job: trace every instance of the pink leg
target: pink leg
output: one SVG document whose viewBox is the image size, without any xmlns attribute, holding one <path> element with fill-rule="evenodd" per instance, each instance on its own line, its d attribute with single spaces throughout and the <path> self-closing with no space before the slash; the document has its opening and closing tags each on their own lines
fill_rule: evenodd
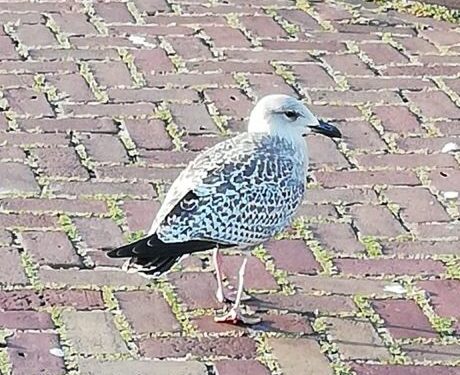
<svg viewBox="0 0 460 375">
<path fill-rule="evenodd" d="M 219 249 L 220 248 L 216 247 L 213 252 L 213 258 L 214 266 L 216 271 L 217 287 L 216 296 L 217 300 L 221 303 L 223 303 L 225 299 L 223 285 L 221 267 L 222 269 L 222 257 L 220 253 L 219 254 Z"/>
</svg>

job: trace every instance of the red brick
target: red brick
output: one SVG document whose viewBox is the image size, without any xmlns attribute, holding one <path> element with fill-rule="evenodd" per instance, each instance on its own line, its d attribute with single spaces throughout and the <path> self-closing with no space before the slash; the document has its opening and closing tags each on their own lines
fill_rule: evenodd
<svg viewBox="0 0 460 375">
<path fill-rule="evenodd" d="M 199 87 L 217 87 L 217 81 L 220 86 L 236 86 L 234 79 L 230 73 L 209 73 L 205 74 L 197 73 L 172 73 L 174 74 L 162 75 L 157 75 L 153 77 L 146 77 L 149 86 L 163 88 L 166 86 L 181 87 L 189 88 L 198 86 Z"/>
<path fill-rule="evenodd" d="M 28 280 L 26 276 L 22 267 L 21 262 L 20 256 L 18 250 L 13 248 L 6 248 L 0 247 L 0 253 L 2 258 L 2 262 L 0 264 L 0 282 L 3 284 L 19 284 L 23 285 L 28 284 Z"/>
<path fill-rule="evenodd" d="M 10 161 L 13 161 L 24 162 L 26 156 L 23 150 L 18 147 L 7 147 L 3 146 L 5 147 L 0 148 L 0 159 L 6 159 Z"/>
<path fill-rule="evenodd" d="M 456 143 L 457 139 L 453 137 L 429 137 L 425 138 L 413 137 L 403 137 L 396 140 L 396 144 L 401 150 L 410 152 L 417 151 L 423 151 L 426 153 L 437 153 L 442 150 L 445 144 L 452 142 Z"/>
<path fill-rule="evenodd" d="M 428 167 L 432 168 L 443 167 L 456 167 L 456 162 L 453 156 L 448 154 L 426 154 L 414 153 L 412 154 L 365 154 L 356 156 L 359 165 L 366 168 L 379 168 L 390 169 L 407 168 Z"/>
<path fill-rule="evenodd" d="M 141 166 L 134 165 L 124 166 L 109 165 L 107 166 L 100 166 L 98 169 L 98 176 L 103 179 L 108 178 L 115 179 L 140 180 L 158 182 L 172 181 L 176 179 L 183 168 L 166 168 L 162 167 L 156 168 L 148 168 Z"/>
<path fill-rule="evenodd" d="M 8 231 L 2 228 L 1 230 L 0 228 L 0 244 L 7 245 L 12 245 L 10 244 L 14 241 L 13 240 L 12 234 Z"/>
<path fill-rule="evenodd" d="M 451 240 L 456 241 L 460 239 L 460 224 L 454 220 L 450 222 L 432 223 L 419 223 L 413 226 L 418 239 L 425 240 L 425 239 L 446 240 Z"/>
<path fill-rule="evenodd" d="M 101 291 L 79 289 L 77 290 L 44 290 L 42 297 L 42 302 L 45 306 L 71 307 L 79 311 L 94 310 L 100 310 L 105 309 Z"/>
<path fill-rule="evenodd" d="M 22 24 L 17 28 L 16 32 L 17 36 L 22 43 L 29 47 L 36 46 L 57 46 L 57 41 L 53 34 L 45 25 L 41 24 L 35 24 L 31 25 L 27 24 Z"/>
<path fill-rule="evenodd" d="M 290 50 L 311 51 L 318 50 L 330 52 L 337 52 L 346 50 L 344 42 L 334 41 L 319 41 L 317 40 L 313 41 L 309 41 L 291 40 L 283 39 L 281 40 L 263 40 L 261 45 L 265 48 L 269 50 Z M 302 11 L 297 11 L 301 14 L 308 16 L 308 14 Z M 301 27 L 305 27 L 304 23 Z M 284 10 L 280 10 L 280 13 Z"/>
<path fill-rule="evenodd" d="M 107 90 L 110 100 L 115 103 L 134 103 L 139 102 L 159 103 L 164 101 L 169 102 L 197 102 L 199 99 L 197 92 L 185 89 L 166 89 L 144 88 L 112 88 Z"/>
<path fill-rule="evenodd" d="M 268 252 L 274 260 L 276 267 L 293 273 L 316 274 L 322 269 L 310 250 L 306 245 L 303 240 L 273 240 L 264 245 Z"/>
<path fill-rule="evenodd" d="M 243 25 L 257 37 L 264 38 L 275 38 L 284 37 L 288 36 L 286 32 L 270 17 L 262 16 L 245 16 L 240 18 Z"/>
<path fill-rule="evenodd" d="M 50 349 L 55 348 L 61 348 L 57 334 L 36 332 L 15 332 L 12 336 L 7 338 L 8 353 L 13 369 L 13 374 L 22 375 L 33 373 L 45 373 L 51 375 L 65 374 L 64 360 L 49 353 Z"/>
<path fill-rule="evenodd" d="M 180 326 L 177 320 L 173 314 L 170 307 L 165 301 L 157 292 L 153 291 L 146 292 L 142 291 L 132 291 L 128 292 L 118 292 L 115 295 L 119 302 L 121 308 L 134 330 L 138 334 L 145 334 L 169 332 L 176 332 L 180 331 Z M 142 305 L 142 309 L 138 308 Z"/>
<path fill-rule="evenodd" d="M 97 14 L 101 16 L 106 22 L 110 23 L 117 22 L 123 23 L 130 22 L 134 22 L 133 18 L 124 3 L 118 3 L 114 2 L 108 3 L 103 3 L 99 2 L 94 5 Z"/>
<path fill-rule="evenodd" d="M 431 65 L 433 66 L 425 65 L 405 65 L 407 66 L 390 67 L 384 70 L 382 74 L 386 76 L 411 76 L 415 77 L 434 76 L 457 76 L 460 71 L 460 67 L 453 65 Z"/>
<path fill-rule="evenodd" d="M 41 304 L 40 298 L 34 291 L 30 290 L 17 290 L 13 291 L 0 291 L 0 306 L 1 310 L 6 311 L 19 311 L 34 310 L 38 308 Z"/>
<path fill-rule="evenodd" d="M 23 129 L 27 130 L 38 129 L 44 132 L 57 133 L 64 133 L 70 130 L 77 131 L 97 133 L 99 132 L 108 133 L 114 133 L 118 131 L 115 125 L 111 119 L 97 118 L 85 118 L 84 120 L 75 118 L 63 118 L 59 119 L 49 118 L 44 118 L 40 119 L 36 119 L 30 120 L 26 119 L 22 119 L 18 121 Z"/>
<path fill-rule="evenodd" d="M 404 38 L 394 37 L 394 39 L 404 47 L 409 54 L 414 55 L 418 55 L 426 53 L 434 53 L 439 52 L 437 48 L 427 41 L 421 38 L 417 37 Z"/>
<path fill-rule="evenodd" d="M 192 35 L 194 31 L 191 27 L 180 26 L 176 26 L 168 23 L 168 25 L 118 25 L 109 27 L 109 32 L 115 34 L 142 35 L 153 36 L 151 37 L 177 35 L 181 36 L 188 35 Z M 168 15 L 167 20 L 175 21 L 170 17 Z M 146 22 L 148 23 L 150 17 L 145 17 Z M 180 16 L 179 19 L 185 18 L 184 16 Z"/>
<path fill-rule="evenodd" d="M 206 333 L 229 333 L 240 332 L 244 331 L 244 327 L 232 324 L 223 323 L 215 321 L 215 316 L 209 315 L 204 315 L 191 319 L 191 323 L 197 327 L 199 331 Z"/>
<path fill-rule="evenodd" d="M 419 35 L 425 38 L 436 44 L 443 46 L 458 44 L 460 43 L 460 33 L 454 31 L 448 32 L 443 31 L 445 30 L 422 30 Z"/>
<path fill-rule="evenodd" d="M 316 64 L 306 64 L 302 65 L 296 65 L 291 68 L 296 77 L 296 79 L 305 89 L 316 88 L 332 88 L 336 86 L 335 82 L 320 65 Z"/>
<path fill-rule="evenodd" d="M 453 241 L 412 241 L 410 242 L 392 242 L 382 243 L 383 248 L 385 254 L 400 255 L 416 255 L 421 256 L 442 255 L 453 255 L 457 254 L 460 243 Z"/>
<path fill-rule="evenodd" d="M 138 147 L 149 149 L 162 149 L 164 150 L 171 149 L 173 145 L 170 137 L 165 128 L 165 125 L 162 121 L 154 119 L 144 120 L 137 119 L 135 120 L 125 120 L 125 124 L 132 139 Z"/>
<path fill-rule="evenodd" d="M 10 89 L 5 91 L 5 95 L 7 99 L 10 106 L 14 111 L 24 115 L 43 116 L 54 116 L 54 112 L 47 101 L 44 95 L 35 91 L 23 88 L 17 89 Z"/>
<path fill-rule="evenodd" d="M 229 60 L 238 60 L 252 62 L 254 63 L 259 62 L 264 62 L 269 63 L 272 61 L 282 61 L 288 63 L 286 64 L 292 63 L 313 62 L 317 61 L 309 54 L 306 54 L 305 51 L 289 51 L 267 50 L 262 49 L 258 50 L 248 49 L 237 49 L 225 51 L 225 54 Z"/>
<path fill-rule="evenodd" d="M 34 228 L 54 228 L 58 227 L 58 223 L 56 218 L 43 215 L 35 215 L 26 213 L 16 214 L 9 213 L 9 214 L 4 213 L 0 213 L 0 227 L 9 228 L 23 227 Z"/>
<path fill-rule="evenodd" d="M 436 313 L 444 317 L 453 317 L 457 319 L 457 332 L 460 332 L 460 314 L 458 306 L 458 292 L 460 285 L 460 280 L 428 280 L 426 281 L 419 281 L 418 286 L 426 291 L 432 305 Z"/>
<path fill-rule="evenodd" d="M 218 133 L 218 129 L 217 128 L 203 104 L 193 104 L 189 105 L 183 104 L 171 104 L 170 108 L 175 124 L 186 130 L 188 134 L 195 134 Z"/>
<path fill-rule="evenodd" d="M 89 182 L 58 182 L 60 181 L 50 183 L 49 187 L 52 192 L 57 195 L 74 196 L 80 197 L 82 196 L 102 194 L 115 195 L 122 195 L 137 196 L 147 198 L 152 198 L 158 196 L 151 185 L 143 182 L 129 183 L 97 182 L 87 181 Z"/>
<path fill-rule="evenodd" d="M 307 202 L 316 203 L 342 203 L 340 202 L 349 203 L 378 203 L 377 196 L 374 190 L 367 188 L 336 188 L 334 189 L 315 189 L 309 190 L 306 196 Z"/>
<path fill-rule="evenodd" d="M 76 153 L 72 148 L 55 148 L 51 149 L 47 148 L 48 149 L 38 149 L 33 151 L 33 154 L 37 156 L 39 165 L 45 174 L 49 176 L 55 177 L 55 176 L 71 178 L 80 178 L 85 179 L 89 177 L 88 173 L 81 164 L 79 158 Z"/>
<path fill-rule="evenodd" d="M 355 55 L 347 54 L 349 55 L 328 55 L 324 57 L 324 60 L 335 70 L 347 75 L 354 75 L 363 76 L 367 75 L 374 76 L 374 73 L 369 69 L 367 65 L 363 62 Z"/>
<path fill-rule="evenodd" d="M 458 191 L 458 187 L 460 186 L 460 170 L 457 168 L 439 168 L 439 169 L 431 171 L 429 175 L 432 184 L 438 189 L 442 191 Z"/>
<path fill-rule="evenodd" d="M 63 107 L 65 114 L 77 116 L 101 116 L 110 117 L 133 116 L 139 116 L 152 115 L 154 111 L 154 105 L 150 103 L 132 103 L 114 104 L 110 103 L 108 104 L 89 105 L 87 104 L 64 104 Z"/>
<path fill-rule="evenodd" d="M 0 326 L 10 329 L 28 330 L 29 329 L 41 330 L 52 329 L 54 328 L 53 322 L 49 313 L 45 312 L 19 311 L 5 311 L 0 313 Z"/>
<path fill-rule="evenodd" d="M 29 198 L 11 198 L 7 199 L 2 199 L 1 203 L 4 208 L 9 211 L 28 211 L 42 213 L 54 213 L 58 212 L 81 213 L 87 213 L 102 214 L 107 213 L 107 206 L 103 201 L 91 200 L 61 199 Z"/>
<path fill-rule="evenodd" d="M 318 21 L 305 12 L 297 9 L 278 9 L 277 14 L 285 19 L 290 22 L 299 26 L 304 30 L 319 30 L 320 28 Z"/>
<path fill-rule="evenodd" d="M 356 221 L 356 225 L 358 229 L 363 235 L 396 237 L 407 232 L 385 206 L 353 206 L 349 208 L 349 212 L 352 214 Z M 370 222 L 369 217 L 375 218 Z"/>
<path fill-rule="evenodd" d="M 10 37 L 6 36 L 0 36 L 0 56 L 2 60 L 10 60 L 8 59 L 15 60 L 20 59 L 19 55 L 15 49 L 15 44 L 14 46 L 13 42 Z"/>
<path fill-rule="evenodd" d="M 372 304 L 376 311 L 385 322 L 385 326 L 392 336 L 397 339 L 422 337 L 433 338 L 439 337 L 430 324 L 428 319 L 423 313 L 419 306 L 412 300 L 376 300 L 372 302 Z"/>
<path fill-rule="evenodd" d="M 265 290 L 274 289 L 278 289 L 278 286 L 273 276 L 266 270 L 264 265 L 260 260 L 253 256 L 249 256 L 247 264 L 247 270 L 244 280 L 244 286 L 248 289 L 260 289 Z M 233 286 L 236 287 L 238 283 L 238 271 L 243 261 L 244 256 L 223 256 L 222 265 L 222 272 Z"/>
<path fill-rule="evenodd" d="M 349 165 L 344 156 L 339 152 L 335 143 L 330 139 L 325 137 L 317 136 L 312 136 L 307 138 L 308 150 L 309 148 L 310 167 L 313 169 L 323 168 L 326 166 L 332 166 L 336 168 L 348 167 Z"/>
<path fill-rule="evenodd" d="M 338 91 L 316 90 L 308 93 L 314 104 L 338 103 L 339 104 L 345 103 L 350 104 L 361 104 L 370 102 L 374 104 L 398 104 L 402 103 L 402 100 L 396 92 L 390 91 L 381 91 L 377 92 L 373 91 Z"/>
<path fill-rule="evenodd" d="M 111 219 L 89 218 L 75 218 L 74 222 L 78 230 L 88 247 L 95 248 L 106 249 L 119 246 L 124 243 L 120 229 Z"/>
<path fill-rule="evenodd" d="M 299 334 L 312 334 L 313 330 L 308 320 L 304 316 L 296 314 L 264 314 L 260 316 L 262 321 L 252 328 L 259 331 L 278 333 Z"/>
<path fill-rule="evenodd" d="M 334 206 L 330 205 L 318 205 L 306 204 L 302 204 L 297 210 L 294 218 L 299 218 L 303 217 L 306 218 L 311 217 L 309 218 L 316 217 L 322 219 L 338 219 L 337 211 Z"/>
<path fill-rule="evenodd" d="M 270 375 L 268 369 L 258 362 L 254 360 L 218 360 L 214 365 L 216 375 Z"/>
<path fill-rule="evenodd" d="M 418 121 L 415 116 L 411 113 L 407 107 L 397 106 L 379 106 L 375 107 L 373 111 L 382 123 L 382 125 L 386 131 L 401 133 L 420 133 L 422 130 Z"/>
<path fill-rule="evenodd" d="M 251 75 L 247 76 L 247 80 L 248 79 L 254 93 L 259 99 L 274 92 L 288 95 L 296 97 L 298 96 L 294 89 L 289 86 L 280 76 L 274 75 L 262 74 L 264 75 Z"/>
<path fill-rule="evenodd" d="M 88 86 L 86 82 L 81 75 L 75 74 L 69 74 L 67 75 L 55 75 L 47 77 L 47 81 L 54 86 L 61 92 L 65 93 L 67 98 L 69 96 L 72 101 L 89 101 L 94 100 L 94 96 Z"/>
<path fill-rule="evenodd" d="M 226 115 L 231 116 L 238 119 L 242 119 L 248 117 L 253 107 L 253 104 L 240 90 L 232 88 L 225 89 L 221 88 L 213 88 L 205 91 L 206 94 L 210 99 L 217 107 L 221 115 Z"/>
<path fill-rule="evenodd" d="M 224 140 L 222 136 L 204 135 L 185 135 L 182 139 L 186 146 L 187 150 L 192 151 L 201 151 L 209 148 Z M 241 129 L 234 126 L 229 127 L 233 130 L 234 129 L 239 130 Z"/>
<path fill-rule="evenodd" d="M 234 73 L 238 72 L 245 73 L 272 73 L 273 68 L 268 62 L 264 61 L 253 62 L 249 61 L 223 60 L 225 61 L 215 61 L 195 62 L 191 62 L 186 64 L 188 69 L 192 71 L 198 71 L 207 74 L 213 72 Z"/>
<path fill-rule="evenodd" d="M 124 63 L 120 61 L 106 61 L 102 62 L 95 62 L 91 63 L 90 67 L 93 71 L 96 79 L 99 84 L 105 86 L 111 87 L 116 86 L 132 86 L 132 81 L 131 76 L 128 69 Z"/>
<path fill-rule="evenodd" d="M 20 233 L 21 242 L 28 253 L 32 255 L 33 259 L 41 265 L 45 264 L 60 267 L 71 265 L 76 266 L 81 266 L 81 262 L 66 234 L 62 232 L 48 232 L 28 231 Z"/>
<path fill-rule="evenodd" d="M 250 43 L 239 30 L 229 27 L 206 26 L 202 28 L 208 36 L 213 40 L 213 43 L 216 48 L 227 48 L 250 47 Z"/>
<path fill-rule="evenodd" d="M 169 278 L 174 285 L 179 298 L 185 303 L 186 307 L 190 309 L 205 308 L 219 308 L 220 304 L 216 301 L 215 293 L 217 289 L 217 283 L 213 274 L 208 272 L 207 273 L 199 272 L 189 272 L 185 273 L 173 273 L 169 275 Z"/>
<path fill-rule="evenodd" d="M 96 34 L 97 32 L 93 25 L 90 23 L 85 15 L 81 13 L 54 13 L 52 16 L 53 19 L 59 27 L 61 31 L 69 35 L 85 35 Z"/>
<path fill-rule="evenodd" d="M 287 296 L 279 294 L 262 294 L 257 296 L 257 300 L 253 301 L 248 301 L 248 305 L 259 310 L 275 309 L 288 311 L 292 313 L 305 314 L 309 314 L 313 313 L 317 310 L 321 312 L 329 313 L 352 312 L 356 310 L 351 298 L 336 295 L 326 296 L 316 296 L 296 293 L 298 294 Z"/>
<path fill-rule="evenodd" d="M 187 60 L 198 59 L 208 59 L 213 57 L 210 51 L 204 44 L 201 40 L 197 38 L 183 37 L 176 37 L 172 36 L 167 39 L 172 46 L 175 51 L 183 58 Z"/>
<path fill-rule="evenodd" d="M 335 253 L 359 254 L 364 252 L 364 247 L 357 239 L 356 235 L 352 228 L 349 224 L 341 223 L 323 223 L 319 224 L 314 224 L 310 226 L 315 236 L 326 249 Z"/>
<path fill-rule="evenodd" d="M 22 192 L 35 193 L 39 191 L 39 187 L 37 183 L 34 178 L 33 174 L 29 167 L 23 164 L 19 163 L 7 162 L 9 163 L 0 163 L 0 175 L 3 177 L 0 181 L 0 190 L 4 193 L 18 193 Z"/>
<path fill-rule="evenodd" d="M 166 0 L 135 0 L 136 7 L 142 12 L 144 12 L 149 15 L 154 14 L 158 12 L 166 11 L 164 12 L 170 11 L 170 9 Z"/>
<path fill-rule="evenodd" d="M 123 202 L 123 207 L 128 225 L 131 231 L 135 231 L 140 230 L 148 231 L 152 223 L 153 219 L 156 215 L 160 207 L 160 202 L 150 200 L 146 201 L 142 200 L 131 200 Z"/>
<path fill-rule="evenodd" d="M 398 51 L 390 45 L 382 43 L 365 43 L 360 44 L 360 48 L 375 64 L 380 65 L 391 65 L 397 63 L 405 63 L 409 60 Z"/>
<path fill-rule="evenodd" d="M 397 203 L 401 208 L 401 214 L 402 218 L 410 222 L 446 221 L 450 221 L 450 217 L 442 206 L 428 190 L 423 188 L 392 188 L 384 192 L 386 197 L 387 196 L 391 202 Z"/>
<path fill-rule="evenodd" d="M 28 148 L 44 147 L 55 146 L 68 146 L 69 140 L 67 136 L 63 134 L 50 134 L 38 133 L 16 132 L 9 132 L 7 133 L 0 133 L 0 142 L 5 145 L 29 146 Z"/>
<path fill-rule="evenodd" d="M 434 87 L 432 82 L 425 78 L 401 77 L 395 78 L 389 77 L 380 76 L 376 77 L 351 77 L 347 78 L 347 80 L 353 90 L 365 90 L 388 89 L 392 89 L 395 91 L 402 89 L 403 90 L 420 90 L 424 88 L 430 87 Z"/>
<path fill-rule="evenodd" d="M 336 259 L 335 264 L 341 273 L 353 275 L 370 275 L 374 276 L 387 274 L 402 275 L 438 275 L 446 270 L 441 262 L 429 259 L 424 260 L 406 259 L 349 259 L 343 258 L 341 259 Z"/>
<path fill-rule="evenodd" d="M 341 6 L 333 4 L 325 3 L 315 3 L 314 7 L 316 11 L 322 19 L 332 21 L 337 21 L 351 18 L 350 12 L 345 9 Z"/>
<path fill-rule="evenodd" d="M 94 160 L 100 162 L 124 162 L 128 161 L 128 156 L 126 150 L 118 137 L 112 135 L 100 134 L 86 134 L 81 136 L 83 145 L 86 147 L 89 157 Z"/>
<path fill-rule="evenodd" d="M 164 51 L 160 49 L 155 49 L 151 50 L 133 50 L 132 53 L 135 59 L 134 62 L 147 77 L 151 75 L 161 73 L 174 71 L 174 67 Z"/>
<path fill-rule="evenodd" d="M 140 342 L 140 350 L 142 354 L 148 357 L 161 359 L 168 358 L 174 358 L 183 357 L 190 355 L 202 357 L 215 356 L 226 356 L 237 359 L 244 358 L 254 358 L 256 354 L 256 348 L 255 343 L 250 337 L 219 337 L 215 338 L 207 337 L 196 338 L 178 337 L 169 338 L 147 339 Z"/>
<path fill-rule="evenodd" d="M 369 123 L 362 121 L 349 121 L 336 124 L 343 135 L 345 141 L 349 146 L 349 148 L 357 149 L 370 150 L 383 150 L 387 148 L 386 144 L 382 140 L 377 132 Z"/>
<path fill-rule="evenodd" d="M 362 185 L 363 186 L 371 186 L 377 184 L 406 185 L 420 185 L 420 182 L 412 171 L 366 171 L 368 172 L 360 171 L 338 171 L 336 172 L 315 172 L 315 175 L 318 181 L 323 187 L 330 188 Z"/>
<path fill-rule="evenodd" d="M 428 92 L 409 92 L 405 95 L 414 103 L 418 106 L 424 115 L 429 117 L 436 118 L 460 118 L 460 109 L 451 101 L 447 95 L 440 91 L 430 91 Z"/>
<path fill-rule="evenodd" d="M 343 121 L 351 119 L 357 119 L 361 117 L 361 113 L 359 111 L 356 106 L 348 105 L 310 105 L 309 107 L 312 112 L 318 117 L 324 119 L 340 121 Z"/>
<path fill-rule="evenodd" d="M 459 375 L 458 368 L 446 366 L 442 366 L 434 365 L 436 366 L 394 365 L 383 365 L 361 364 L 353 364 L 352 367 L 357 375 L 430 375 L 434 374 L 439 375 Z"/>
<path fill-rule="evenodd" d="M 0 71 L 8 71 L 8 73 L 17 73 L 21 74 L 28 73 L 42 73 L 55 72 L 53 73 L 62 72 L 78 72 L 78 67 L 74 62 L 52 61 L 48 61 L 44 62 L 42 61 L 0 61 Z"/>
</svg>

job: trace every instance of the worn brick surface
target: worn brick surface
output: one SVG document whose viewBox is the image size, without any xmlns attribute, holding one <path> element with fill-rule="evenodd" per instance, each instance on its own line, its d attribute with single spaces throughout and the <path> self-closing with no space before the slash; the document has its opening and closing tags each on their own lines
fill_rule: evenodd
<svg viewBox="0 0 460 375">
<path fill-rule="evenodd" d="M 0 305 L 0 325 L 6 338 L 0 373 L 23 374 L 154 374 L 202 375 L 333 374 L 349 366 L 358 375 L 390 375 L 458 374 L 460 319 L 458 297 L 460 227 L 458 221 L 460 175 L 458 151 L 443 152 L 447 144 L 460 144 L 459 72 L 460 34 L 456 24 L 410 14 L 421 10 L 406 6 L 406 13 L 389 7 L 396 4 L 358 0 L 297 2 L 289 0 L 176 1 L 154 0 L 71 2 L 9 0 L 0 4 Z M 214 316 L 224 310 L 215 298 L 216 282 L 210 253 L 197 253 L 185 260 L 160 282 L 120 271 L 122 260 L 109 260 L 103 253 L 148 229 L 172 181 L 199 152 L 243 130 L 255 101 L 268 93 L 286 93 L 302 99 L 319 118 L 337 124 L 344 136 L 340 141 L 318 136 L 307 136 L 310 158 L 309 188 L 291 229 L 264 245 L 264 257 L 250 256 L 245 285 L 252 298 L 243 304 L 263 320 L 252 328 L 214 323 Z M 229 289 L 235 285 L 242 254 L 225 249 L 223 269 Z M 65 348 L 64 359 L 53 355 L 52 349 Z M 403 366 L 394 354 L 400 349 L 406 358 Z"/>
</svg>

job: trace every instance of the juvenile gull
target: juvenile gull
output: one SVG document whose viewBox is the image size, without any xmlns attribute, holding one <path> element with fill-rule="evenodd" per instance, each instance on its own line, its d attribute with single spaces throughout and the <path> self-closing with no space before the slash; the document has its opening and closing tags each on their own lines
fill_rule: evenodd
<svg viewBox="0 0 460 375">
<path fill-rule="evenodd" d="M 251 112 L 247 132 L 219 143 L 198 155 L 174 181 L 146 237 L 109 252 L 108 257 L 129 257 L 127 268 L 154 277 L 166 272 L 183 256 L 194 252 L 212 249 L 217 281 L 217 298 L 222 303 L 225 299 L 222 281 L 220 248 L 237 247 L 248 250 L 268 240 L 285 229 L 303 199 L 308 163 L 308 153 L 304 137 L 313 131 L 331 137 L 341 137 L 340 132 L 334 126 L 318 120 L 301 102 L 287 95 L 270 95 L 261 99 Z M 228 313 L 216 321 L 236 322 L 242 318 L 240 308 L 247 257 L 245 257 L 240 268 L 237 292 L 234 304 Z"/>
</svg>

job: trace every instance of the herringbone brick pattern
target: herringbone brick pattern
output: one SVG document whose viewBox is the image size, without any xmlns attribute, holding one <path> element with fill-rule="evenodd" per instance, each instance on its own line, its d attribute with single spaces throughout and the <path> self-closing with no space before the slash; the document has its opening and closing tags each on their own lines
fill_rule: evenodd
<svg viewBox="0 0 460 375">
<path fill-rule="evenodd" d="M 356 0 L 299 1 L 283 0 L 196 0 L 60 1 L 0 1 L 0 286 L 0 374 L 176 374 L 201 375 L 266 374 L 445 375 L 460 374 L 460 233 L 458 193 L 460 189 L 460 25 L 387 10 L 375 3 Z M 264 321 L 251 329 L 214 324 L 213 317 L 219 307 L 213 295 L 215 286 L 209 254 L 192 256 L 164 279 L 153 282 L 119 271 L 120 262 L 107 259 L 103 251 L 137 237 L 148 228 L 172 179 L 197 152 L 243 129 L 249 112 L 257 98 L 274 91 L 301 97 L 318 115 L 337 124 L 345 136 L 340 142 L 315 136 L 308 140 L 312 161 L 308 195 L 294 226 L 282 237 L 253 252 L 247 284 L 253 299 L 247 303 Z M 233 283 L 240 254 L 229 252 L 223 269 Z"/>
</svg>

